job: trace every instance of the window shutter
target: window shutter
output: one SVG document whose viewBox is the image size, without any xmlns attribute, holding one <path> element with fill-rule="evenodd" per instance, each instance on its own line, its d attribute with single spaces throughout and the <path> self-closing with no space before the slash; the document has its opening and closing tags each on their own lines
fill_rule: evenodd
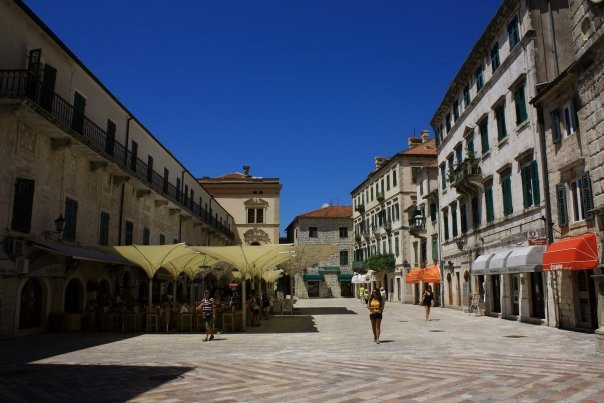
<svg viewBox="0 0 604 403">
<path fill-rule="evenodd" d="M 31 180 L 17 178 L 15 184 L 15 191 L 13 201 L 13 213 L 11 227 L 14 230 L 27 233 L 31 231 L 31 224 L 35 181 Z"/>
<path fill-rule="evenodd" d="M 510 215 L 513 211 L 512 199 L 511 188 L 511 177 L 508 175 L 503 178 L 502 182 L 502 186 L 504 206 L 504 215 Z"/>
<path fill-rule="evenodd" d="M 485 196 L 486 214 L 487 222 L 490 222 L 489 223 L 494 221 L 494 210 L 493 203 L 492 186 L 490 186 L 485 189 Z"/>
<path fill-rule="evenodd" d="M 580 102 L 579 98 L 577 94 L 574 94 L 572 98 L 572 117 L 574 120 L 575 131 L 579 131 L 579 127 L 578 110 L 580 107 Z"/>
<path fill-rule="evenodd" d="M 533 204 L 537 206 L 540 202 L 540 185 L 539 178 L 537 160 L 536 162 L 535 160 L 531 162 L 531 167 L 533 198 Z"/>
<path fill-rule="evenodd" d="M 467 221 L 466 204 L 463 204 L 460 208 L 461 227 L 461 231 L 462 233 L 466 233 L 467 231 Z"/>
<path fill-rule="evenodd" d="M 530 207 L 531 203 L 530 196 L 529 198 L 531 183 L 529 173 L 530 168 L 531 167 L 527 166 L 521 169 L 521 174 L 523 194 L 523 204 L 524 208 L 526 208 Z"/>
<path fill-rule="evenodd" d="M 593 195 L 590 177 L 588 172 L 584 172 L 581 176 L 580 181 L 581 179 L 581 188 L 583 199 L 583 207 L 586 219 L 589 220 L 593 219 L 593 210 L 594 208 Z"/>
<path fill-rule="evenodd" d="M 567 207 L 566 196 L 565 183 L 560 183 L 556 185 L 556 194 L 558 211 L 558 215 L 559 227 L 563 227 L 568 225 L 568 220 Z"/>
<path fill-rule="evenodd" d="M 555 109 L 550 113 L 551 119 L 552 140 L 554 144 L 559 143 L 561 140 L 560 116 L 560 112 L 559 109 Z"/>
</svg>

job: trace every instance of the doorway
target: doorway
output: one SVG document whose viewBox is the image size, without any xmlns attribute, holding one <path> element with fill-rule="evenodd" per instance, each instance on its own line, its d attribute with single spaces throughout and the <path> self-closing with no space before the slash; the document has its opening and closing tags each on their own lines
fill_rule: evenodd
<svg viewBox="0 0 604 403">
<path fill-rule="evenodd" d="M 512 314 L 517 316 L 518 314 L 519 316 L 519 275 L 517 274 L 512 274 L 511 276 L 512 282 L 511 280 L 512 288 Z"/>
<path fill-rule="evenodd" d="M 531 300 L 532 308 L 532 317 L 543 319 L 545 318 L 544 300 L 543 283 L 543 278 L 542 273 L 531 272 L 530 275 Z"/>
<path fill-rule="evenodd" d="M 493 312 L 497 313 L 501 313 L 501 275 L 492 275 L 493 297 Z"/>
<path fill-rule="evenodd" d="M 69 280 L 69 282 L 65 290 L 64 309 L 64 313 L 81 313 L 83 310 L 83 287 L 80 281 L 76 279 Z"/>
<path fill-rule="evenodd" d="M 460 274 L 461 273 L 457 272 L 454 274 L 456 275 L 457 285 L 457 296 L 456 303 L 458 304 L 456 305 L 461 307 L 461 296 L 462 298 L 461 291 L 461 287 Z"/>
<path fill-rule="evenodd" d="M 43 287 L 39 280 L 35 278 L 30 278 L 25 284 L 21 292 L 19 322 L 19 329 L 28 329 L 40 327 L 42 324 Z"/>
<path fill-rule="evenodd" d="M 319 297 L 320 293 L 319 292 L 319 281 L 308 281 L 307 286 L 308 284 L 308 297 L 311 298 L 315 297 Z"/>
<path fill-rule="evenodd" d="M 397 301 L 401 301 L 401 280 L 400 278 L 396 278 L 396 283 L 397 297 Z"/>
<path fill-rule="evenodd" d="M 597 307 L 596 307 L 595 284 L 593 278 L 592 279 L 593 270 L 580 270 L 575 272 L 575 279 L 577 283 L 577 294 L 578 322 L 580 328 L 595 330 L 598 326 L 596 312 Z"/>
<path fill-rule="evenodd" d="M 350 281 L 341 281 L 340 285 L 341 291 L 341 297 L 353 297 L 353 293 L 352 284 Z"/>
<path fill-rule="evenodd" d="M 451 306 L 453 304 L 452 299 L 452 278 L 450 274 L 447 274 L 447 279 L 448 297 L 448 305 L 450 305 Z"/>
</svg>

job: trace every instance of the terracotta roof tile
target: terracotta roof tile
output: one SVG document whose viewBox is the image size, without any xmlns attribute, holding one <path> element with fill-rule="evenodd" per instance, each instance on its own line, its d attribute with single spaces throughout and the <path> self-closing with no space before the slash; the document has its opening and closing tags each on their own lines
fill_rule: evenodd
<svg viewBox="0 0 604 403">
<path fill-rule="evenodd" d="M 352 218 L 352 206 L 331 206 L 323 208 L 300 215 L 297 217 L 314 218 Z"/>
<path fill-rule="evenodd" d="M 400 154 L 405 155 L 428 155 L 428 156 L 432 155 L 437 156 L 437 150 L 436 145 L 434 139 L 433 139 L 426 142 L 404 151 L 400 152 Z"/>
</svg>

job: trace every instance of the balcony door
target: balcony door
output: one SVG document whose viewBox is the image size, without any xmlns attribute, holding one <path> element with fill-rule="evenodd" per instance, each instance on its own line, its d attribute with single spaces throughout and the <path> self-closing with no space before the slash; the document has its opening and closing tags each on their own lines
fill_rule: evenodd
<svg viewBox="0 0 604 403">
<path fill-rule="evenodd" d="M 319 281 L 308 281 L 308 297 L 311 298 L 315 297 L 319 297 Z"/>
<path fill-rule="evenodd" d="M 43 73 L 42 89 L 40 101 L 41 106 L 48 112 L 52 112 L 53 106 L 55 84 L 56 80 L 56 76 L 57 70 L 53 67 L 45 63 Z"/>
<path fill-rule="evenodd" d="M 74 94 L 73 108 L 73 112 L 71 128 L 78 133 L 82 135 L 83 128 L 86 100 L 82 95 L 75 91 Z"/>
</svg>

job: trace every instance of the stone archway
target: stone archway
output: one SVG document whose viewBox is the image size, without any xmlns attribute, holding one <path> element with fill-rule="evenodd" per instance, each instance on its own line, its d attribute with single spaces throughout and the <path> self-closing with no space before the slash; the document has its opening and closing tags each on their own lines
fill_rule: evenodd
<svg viewBox="0 0 604 403">
<path fill-rule="evenodd" d="M 248 230 L 243 234 L 245 243 L 249 245 L 259 245 L 270 244 L 270 238 L 268 234 L 261 229 L 257 228 L 253 228 Z"/>
<path fill-rule="evenodd" d="M 84 289 L 82 282 L 76 278 L 72 278 L 68 283 L 65 289 L 64 302 L 64 312 L 69 313 L 80 313 L 83 311 Z"/>
<path fill-rule="evenodd" d="M 42 326 L 42 316 L 44 301 L 44 285 L 36 278 L 29 278 L 25 283 L 21 291 L 20 300 L 18 330 L 36 328 Z"/>
</svg>

